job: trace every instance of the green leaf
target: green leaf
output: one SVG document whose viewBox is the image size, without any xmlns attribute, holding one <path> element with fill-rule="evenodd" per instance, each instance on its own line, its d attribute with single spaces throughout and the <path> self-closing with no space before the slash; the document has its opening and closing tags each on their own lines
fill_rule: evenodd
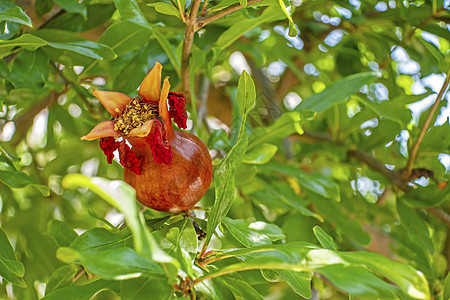
<svg viewBox="0 0 450 300">
<path fill-rule="evenodd" d="M 291 15 L 294 12 L 289 13 L 285 4 L 283 0 L 278 0 L 278 3 L 280 7 L 285 15 L 289 22 L 289 36 L 294 37 L 298 34 L 298 30 L 296 27 Z M 290 9 L 293 10 L 293 6 L 290 6 Z"/>
<path fill-rule="evenodd" d="M 89 178 L 79 174 L 69 174 L 63 178 L 62 185 L 65 188 L 87 187 L 102 198 L 115 207 L 124 214 L 127 223 L 133 233 L 134 246 L 138 254 L 151 258 L 155 261 L 165 263 L 177 263 L 174 259 L 161 250 L 154 239 L 151 235 L 142 214 L 137 208 L 135 197 L 135 190 L 123 181 L 110 181 L 99 177 Z"/>
<path fill-rule="evenodd" d="M 33 187 L 40 192 L 43 196 L 48 197 L 50 194 L 50 190 L 46 186 L 38 184 L 31 178 L 27 175 L 21 172 L 17 171 L 13 164 L 4 156 L 0 154 L 0 181 L 6 185 L 12 188 L 23 188 L 29 186 Z"/>
<path fill-rule="evenodd" d="M 151 27 L 149 23 L 143 14 L 136 1 L 137 0 L 114 0 L 114 3 L 121 16 L 125 19 L 138 25 L 151 29 Z"/>
<path fill-rule="evenodd" d="M 84 3 L 82 1 L 81 3 L 77 0 L 52 0 L 67 12 L 81 14 L 84 18 L 86 21 L 87 17 L 87 9 Z"/>
<path fill-rule="evenodd" d="M 329 235 L 320 227 L 319 226 L 315 226 L 313 229 L 314 234 L 322 246 L 326 249 L 333 250 L 337 250 L 333 238 Z"/>
<path fill-rule="evenodd" d="M 247 114 L 254 106 L 256 101 L 256 96 L 255 85 L 250 75 L 244 70 L 241 75 L 239 79 L 237 91 L 238 107 L 241 115 Z"/>
<path fill-rule="evenodd" d="M 341 103 L 347 100 L 352 94 L 356 92 L 366 84 L 370 83 L 373 80 L 378 77 L 378 74 L 374 72 L 367 72 L 355 74 L 348 76 L 341 80 L 335 82 L 330 86 L 321 92 L 303 100 L 296 108 L 295 111 L 304 110 L 312 110 L 318 113 L 323 111 L 336 104 Z"/>
<path fill-rule="evenodd" d="M 234 278 L 230 276 L 224 276 L 218 279 L 221 283 L 227 287 L 232 292 L 235 297 L 235 299 L 256 300 L 261 300 L 265 298 L 254 289 L 254 288 L 244 281 L 237 279 Z"/>
<path fill-rule="evenodd" d="M 410 205 L 417 208 L 427 208 L 436 207 L 450 200 L 450 184 L 441 190 L 435 185 L 431 184 L 425 187 L 419 187 L 409 192 L 401 198 Z"/>
<path fill-rule="evenodd" d="M 429 230 L 426 224 L 413 208 L 409 207 L 403 200 L 399 199 L 397 202 L 397 211 L 400 218 L 401 225 L 403 226 L 412 242 L 425 249 L 432 253 L 434 252 L 434 247 L 432 239 L 431 239 Z"/>
<path fill-rule="evenodd" d="M 364 269 L 352 266 L 333 265 L 318 269 L 318 272 L 328 278 L 330 282 L 338 288 L 347 292 L 351 295 L 356 296 L 362 299 L 396 299 L 395 292 L 392 286 L 382 280 Z"/>
<path fill-rule="evenodd" d="M 46 41 L 47 45 L 55 49 L 71 51 L 72 52 L 88 57 L 101 60 L 111 60 L 116 58 L 117 56 L 108 46 L 81 38 L 74 34 L 68 32 L 64 30 L 52 29 L 41 29 L 33 32 L 32 34 Z"/>
<path fill-rule="evenodd" d="M 128 245 L 131 240 L 132 236 L 128 230 L 123 230 L 119 232 L 112 232 L 104 228 L 92 228 L 79 236 L 70 244 L 70 248 L 79 252 L 93 252 L 102 251 L 108 249 L 124 247 Z"/>
<path fill-rule="evenodd" d="M 237 169 L 241 163 L 247 147 L 248 139 L 246 132 L 246 122 L 247 116 L 250 110 L 254 105 L 255 99 L 251 91 L 254 90 L 253 82 L 247 73 L 243 72 L 239 80 L 238 93 L 238 101 L 243 113 L 237 141 L 225 157 L 216 168 L 214 172 L 214 180 L 216 192 L 215 195 L 215 201 L 208 220 L 207 229 L 207 236 L 204 245 L 206 246 L 209 242 L 217 226 L 227 214 L 235 197 L 235 174 Z"/>
<path fill-rule="evenodd" d="M 184 249 L 180 246 L 178 246 L 177 249 L 177 258 L 180 263 L 181 267 L 181 269 L 191 278 L 195 277 L 194 276 L 193 267 L 193 261 L 190 256 L 189 252 Z"/>
<path fill-rule="evenodd" d="M 114 0 L 117 9 L 123 18 L 131 22 L 143 27 L 147 28 L 151 30 L 155 38 L 164 50 L 175 69 L 178 75 L 180 74 L 180 63 L 178 59 L 172 46 L 165 35 L 161 34 L 156 28 L 152 27 L 145 17 L 138 5 L 136 0 Z"/>
<path fill-rule="evenodd" d="M 46 41 L 45 41 L 40 38 L 30 34 L 24 34 L 19 37 L 15 39 L 11 40 L 0 40 L 0 55 L 4 56 L 9 51 L 15 47 L 21 47 L 32 52 L 40 47 L 47 45 Z"/>
<path fill-rule="evenodd" d="M 113 24 L 106 29 L 99 39 L 99 42 L 108 46 L 118 55 L 122 55 L 127 52 L 141 48 L 144 44 L 144 41 L 148 40 L 152 32 L 147 28 L 137 25 L 129 21 L 122 21 Z"/>
<path fill-rule="evenodd" d="M 297 179 L 301 186 L 306 189 L 311 191 L 325 198 L 340 202 L 340 191 L 339 187 L 336 182 L 332 181 L 331 179 L 320 174 L 309 174 L 304 171 L 298 167 L 290 165 L 278 163 L 271 163 L 261 166 L 261 168 L 268 171 L 282 173 Z"/>
<path fill-rule="evenodd" d="M 0 22 L 3 21 L 7 21 L 19 23 L 27 26 L 32 27 L 32 22 L 31 20 L 21 7 L 18 6 L 11 2 L 4 1 L 0 1 Z"/>
<path fill-rule="evenodd" d="M 350 263 L 359 264 L 374 270 L 389 279 L 410 296 L 416 299 L 429 299 L 429 289 L 428 284 L 423 274 L 419 271 L 415 270 L 412 266 L 391 260 L 379 254 L 366 251 L 357 251 L 355 252 L 339 252 L 340 256 Z"/>
<path fill-rule="evenodd" d="M 120 281 L 100 280 L 102 279 L 82 285 L 76 286 L 70 286 L 66 287 L 56 290 L 45 296 L 42 300 L 58 300 L 62 299 L 69 300 L 88 300 L 92 298 L 96 294 L 103 290 L 112 290 L 118 292 L 120 289 Z"/>
<path fill-rule="evenodd" d="M 126 247 L 119 247 L 121 248 L 106 249 L 106 250 L 91 252 L 78 252 L 69 248 L 59 248 L 57 254 L 58 258 L 68 263 L 72 260 L 81 263 L 89 271 L 105 279 L 111 279 L 120 280 L 139 277 L 143 274 L 148 276 L 151 275 L 165 275 L 163 268 L 159 265 L 149 259 L 137 254 L 133 249 Z"/>
<path fill-rule="evenodd" d="M 450 272 L 449 272 L 446 277 L 445 280 L 444 284 L 444 288 L 443 299 L 450 299 Z"/>
<path fill-rule="evenodd" d="M 78 268 L 74 265 L 66 265 L 59 268 L 54 272 L 53 273 L 48 281 L 47 280 L 45 293 L 48 294 L 56 290 L 69 286 L 73 283 L 73 280 L 78 270 Z"/>
<path fill-rule="evenodd" d="M 41 20 L 43 16 L 52 10 L 54 3 L 53 5 L 53 0 L 43 0 L 39 1 L 35 1 L 34 4 L 34 8 L 37 15 Z"/>
<path fill-rule="evenodd" d="M 152 299 L 156 299 L 167 300 L 173 299 L 172 295 L 173 293 L 173 286 L 169 284 L 165 278 L 151 277 L 141 277 L 139 278 L 122 281 L 120 297 L 124 300 L 147 300 L 151 297 Z"/>
<path fill-rule="evenodd" d="M 334 223 L 336 230 L 361 244 L 366 246 L 370 245 L 371 237 L 366 231 L 364 231 L 360 223 L 356 220 L 348 217 L 348 214 L 344 212 L 342 207 L 336 202 L 327 200 L 319 196 L 314 195 L 310 193 L 309 197 L 316 207 L 318 212 L 323 215 L 325 219 L 332 223 Z"/>
<path fill-rule="evenodd" d="M 250 151 L 247 151 L 243 159 L 243 163 L 252 164 L 265 164 L 271 160 L 274 156 L 276 153 L 278 149 L 278 147 L 274 145 L 266 143 L 265 143 L 256 148 L 254 148 Z"/>
<path fill-rule="evenodd" d="M 15 285 L 22 287 L 26 287 L 26 285 L 22 278 L 25 272 L 25 269 L 22 263 L 16 259 L 13 249 L 4 231 L 0 227 L 0 275 L 5 279 Z"/>
<path fill-rule="evenodd" d="M 339 288 L 351 294 L 361 297 L 388 299 L 394 298 L 395 291 L 391 285 L 372 274 L 380 274 L 398 285 L 401 290 L 416 299 L 429 299 L 428 285 L 423 274 L 408 265 L 390 260 L 379 254 L 364 251 L 348 252 L 341 252 L 319 248 L 311 244 L 299 242 L 292 242 L 286 244 L 257 246 L 250 248 L 236 250 L 216 255 L 215 259 L 236 257 L 244 261 L 221 267 L 203 276 L 199 280 L 240 271 L 255 269 L 268 269 L 315 272 L 319 272 Z"/>
<path fill-rule="evenodd" d="M 252 247 L 260 245 L 268 244 L 272 243 L 269 237 L 263 233 L 258 232 L 257 230 L 253 230 L 249 228 L 252 223 L 241 220 L 233 220 L 227 217 L 223 218 L 223 222 L 226 226 L 229 232 L 242 244 L 246 247 Z M 267 223 L 261 222 L 265 225 Z"/>
<path fill-rule="evenodd" d="M 276 6 L 272 6 L 265 9 L 263 13 L 258 17 L 251 19 L 242 20 L 234 24 L 223 33 L 217 40 L 215 46 L 223 50 L 229 46 L 239 38 L 246 32 L 262 24 L 279 20 L 282 20 L 285 16 L 280 8 Z"/>
<path fill-rule="evenodd" d="M 78 236 L 76 232 L 67 224 L 61 221 L 53 219 L 48 222 L 47 229 L 47 234 L 55 239 L 56 243 L 61 247 L 68 247 Z"/>
<path fill-rule="evenodd" d="M 151 3 L 146 5 L 154 7 L 157 12 L 162 14 L 174 16 L 180 19 L 181 19 L 180 15 L 180 11 L 174 6 L 171 4 L 166 3 L 162 2 L 158 2 L 160 3 Z"/>
<path fill-rule="evenodd" d="M 266 127 L 259 127 L 253 130 L 249 137 L 249 143 L 248 150 L 256 148 L 259 148 L 261 144 L 263 144 L 284 138 L 294 133 L 303 134 L 303 130 L 301 126 L 302 120 L 302 115 L 298 112 L 289 112 L 285 113 L 272 124 Z"/>
<path fill-rule="evenodd" d="M 308 299 L 312 297 L 311 288 L 311 280 L 314 273 L 308 272 L 297 272 L 289 270 L 277 270 L 276 272 L 280 274 L 283 278 L 296 293 L 304 298 Z"/>
</svg>

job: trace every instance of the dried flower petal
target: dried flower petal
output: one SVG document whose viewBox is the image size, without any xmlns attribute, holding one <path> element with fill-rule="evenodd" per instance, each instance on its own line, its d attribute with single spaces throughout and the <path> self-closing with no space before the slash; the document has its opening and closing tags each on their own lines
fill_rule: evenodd
<svg viewBox="0 0 450 300">
<path fill-rule="evenodd" d="M 134 173 L 138 175 L 142 174 L 141 173 L 140 160 L 133 151 L 126 143 L 124 139 L 119 145 L 120 163 L 123 167 L 125 167 L 129 169 Z"/>
<path fill-rule="evenodd" d="M 142 82 L 138 92 L 139 95 L 149 102 L 154 102 L 152 103 L 158 102 L 160 97 L 161 83 L 161 74 L 162 66 L 157 61 L 152 69 L 146 76 Z"/>
<path fill-rule="evenodd" d="M 179 128 L 183 129 L 187 128 L 186 124 L 187 118 L 186 107 L 185 109 L 186 100 L 184 94 L 175 92 L 169 92 L 168 98 L 169 106 L 169 113 L 171 118 L 172 118 Z"/>
<path fill-rule="evenodd" d="M 120 132 L 114 130 L 114 121 L 108 120 L 110 121 L 104 121 L 98 124 L 86 135 L 82 137 L 81 136 L 81 140 L 87 140 L 89 141 L 105 137 L 118 137 L 120 136 Z"/>
<path fill-rule="evenodd" d="M 118 117 L 128 103 L 133 99 L 125 94 L 119 92 L 107 91 L 93 90 L 93 94 L 101 103 L 110 114 L 114 117 Z"/>
<path fill-rule="evenodd" d="M 120 142 L 116 142 L 114 137 L 103 137 L 105 138 L 101 138 L 99 142 L 100 147 L 104 153 L 107 157 L 107 161 L 110 165 L 111 164 L 114 157 L 114 153 L 113 152 L 118 149 Z"/>
<path fill-rule="evenodd" d="M 149 145 L 151 149 L 154 161 L 159 164 L 164 164 L 168 165 L 171 163 L 173 156 L 170 145 L 168 143 L 163 132 L 163 128 L 160 122 L 156 121 L 153 126 L 151 131 L 146 138 L 146 140 Z"/>
</svg>

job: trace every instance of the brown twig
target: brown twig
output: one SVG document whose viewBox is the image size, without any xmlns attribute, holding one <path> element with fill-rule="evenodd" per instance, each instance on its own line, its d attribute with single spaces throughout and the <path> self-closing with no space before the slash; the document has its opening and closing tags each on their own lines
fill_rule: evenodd
<svg viewBox="0 0 450 300">
<path fill-rule="evenodd" d="M 191 52 L 195 31 L 195 27 L 197 15 L 201 1 L 202 0 L 194 0 L 192 6 L 191 10 L 190 15 L 186 17 L 186 26 L 183 45 L 182 52 L 181 69 L 181 73 L 183 89 L 187 102 L 191 101 L 190 81 L 189 74 L 189 59 Z"/>
<path fill-rule="evenodd" d="M 85 274 L 86 274 L 86 271 L 83 267 L 82 270 L 77 273 L 74 277 L 72 283 L 74 283 Z"/>
<path fill-rule="evenodd" d="M 217 12 L 211 15 L 205 17 L 201 17 L 196 20 L 194 30 L 196 31 L 200 29 L 208 24 L 228 15 L 239 10 L 243 8 L 244 7 L 240 4 L 235 4 Z M 261 0 L 249 0 L 251 1 L 247 1 L 247 6 L 249 6 L 257 3 L 263 1 Z"/>
<path fill-rule="evenodd" d="M 447 75 L 443 85 L 428 115 L 416 141 L 411 150 L 407 164 L 404 170 L 404 174 L 405 178 L 408 178 L 411 172 L 412 166 L 416 158 L 419 147 L 433 119 L 440 102 L 444 95 L 446 91 L 449 84 L 450 78 L 450 71 Z"/>
</svg>

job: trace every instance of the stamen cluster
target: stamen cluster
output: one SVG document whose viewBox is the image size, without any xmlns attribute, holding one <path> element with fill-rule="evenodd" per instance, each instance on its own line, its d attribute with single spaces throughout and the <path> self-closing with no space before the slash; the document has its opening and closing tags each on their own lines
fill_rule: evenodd
<svg viewBox="0 0 450 300">
<path fill-rule="evenodd" d="M 130 133 L 132 129 L 137 128 L 141 126 L 149 120 L 153 119 L 159 115 L 158 110 L 158 104 L 145 102 L 142 97 L 135 97 L 127 104 L 121 115 L 117 117 L 114 126 L 114 131 L 121 131 L 125 137 Z"/>
</svg>

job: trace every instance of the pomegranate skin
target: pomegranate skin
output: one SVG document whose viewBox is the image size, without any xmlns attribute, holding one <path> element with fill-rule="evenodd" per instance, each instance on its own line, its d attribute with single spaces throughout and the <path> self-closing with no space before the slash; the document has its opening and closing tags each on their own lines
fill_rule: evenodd
<svg viewBox="0 0 450 300">
<path fill-rule="evenodd" d="M 124 180 L 136 190 L 136 194 L 137 200 L 145 206 L 163 212 L 181 212 L 192 208 L 202 197 L 206 192 L 211 183 L 213 174 L 211 158 L 208 150 L 205 144 L 197 137 L 189 133 L 181 131 L 174 131 L 175 136 L 169 142 L 173 155 L 172 161 L 169 165 L 154 163 L 152 152 L 144 138 L 128 138 L 133 150 L 141 161 L 141 167 L 142 171 L 141 175 L 137 175 L 127 168 L 124 168 Z"/>
</svg>

